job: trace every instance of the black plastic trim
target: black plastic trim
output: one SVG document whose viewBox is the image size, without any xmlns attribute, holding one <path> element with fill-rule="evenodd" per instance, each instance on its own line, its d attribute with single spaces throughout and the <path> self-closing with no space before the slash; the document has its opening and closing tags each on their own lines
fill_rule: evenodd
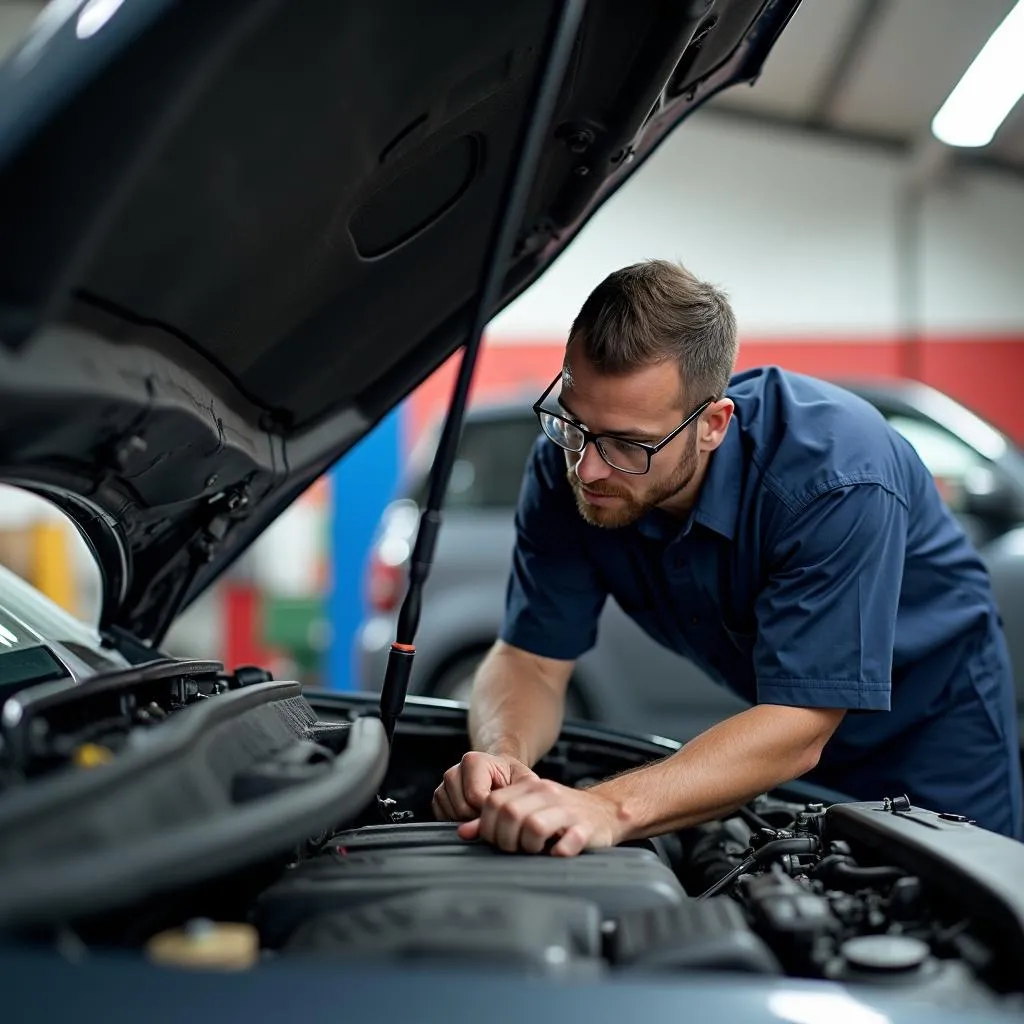
<svg viewBox="0 0 1024 1024">
<path fill-rule="evenodd" d="M 131 820 L 125 820 L 122 835 L 80 852 L 74 848 L 40 851 L 51 855 L 5 866 L 0 884 L 0 928 L 59 921 L 119 908 L 152 895 L 200 883 L 283 854 L 310 837 L 348 822 L 372 800 L 388 767 L 388 745 L 381 722 L 373 718 L 358 718 L 352 725 L 347 745 L 324 776 L 241 806 L 233 806 L 226 793 L 215 816 L 205 814 L 190 822 L 133 837 Z M 102 808 L 109 817 L 111 796 L 145 798 L 158 768 L 169 766 L 172 770 L 194 755 L 197 742 L 215 727 L 254 708 L 300 695 L 299 684 L 283 682 L 257 685 L 212 698 L 183 712 L 151 733 L 152 744 L 123 754 L 108 766 L 53 779 L 6 795 L 0 818 L 0 834 L 11 835 L 16 828 L 23 843 L 34 822 L 45 826 L 63 813 L 89 814 Z M 212 786 L 217 782 L 211 769 L 204 764 Z"/>
</svg>

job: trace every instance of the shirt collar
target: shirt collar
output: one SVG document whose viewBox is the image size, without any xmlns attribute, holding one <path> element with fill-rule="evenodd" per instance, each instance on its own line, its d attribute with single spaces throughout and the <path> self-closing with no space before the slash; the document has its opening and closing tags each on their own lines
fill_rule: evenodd
<svg viewBox="0 0 1024 1024">
<path fill-rule="evenodd" d="M 735 536 L 740 503 L 743 465 L 740 432 L 734 413 L 722 442 L 711 458 L 706 476 L 702 485 L 695 510 L 695 520 L 729 540 L 733 540 Z"/>
<path fill-rule="evenodd" d="M 731 421 L 722 443 L 713 454 L 694 509 L 683 521 L 661 509 L 651 509 L 636 523 L 639 531 L 650 538 L 666 540 L 687 535 L 695 521 L 730 540 L 735 538 L 741 491 L 742 471 L 742 453 L 738 425 Z"/>
</svg>

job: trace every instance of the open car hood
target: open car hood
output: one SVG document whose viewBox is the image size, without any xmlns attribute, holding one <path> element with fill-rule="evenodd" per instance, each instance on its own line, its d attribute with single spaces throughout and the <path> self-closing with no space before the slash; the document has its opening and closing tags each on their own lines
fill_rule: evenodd
<svg viewBox="0 0 1024 1024">
<path fill-rule="evenodd" d="M 106 591 L 101 624 L 158 643 L 174 615 L 212 581 L 293 500 L 466 340 L 488 246 L 559 6 L 547 0 L 482 5 L 464 0 L 430 6 L 405 0 L 382 5 L 328 0 L 220 0 L 216 3 L 133 0 L 128 4 L 53 2 L 0 71 L 0 475 L 50 498 L 73 517 L 100 561 Z M 625 4 L 604 0 L 586 5 L 492 315 L 542 273 L 598 207 L 689 112 L 727 85 L 755 78 L 799 0 L 702 0 Z"/>
</svg>

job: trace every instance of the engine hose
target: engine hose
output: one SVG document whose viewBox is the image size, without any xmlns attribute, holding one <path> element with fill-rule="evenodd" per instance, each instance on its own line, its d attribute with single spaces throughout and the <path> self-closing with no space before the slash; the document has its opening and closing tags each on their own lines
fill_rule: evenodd
<svg viewBox="0 0 1024 1024">
<path fill-rule="evenodd" d="M 786 855 L 805 855 L 817 853 L 819 846 L 818 838 L 811 836 L 802 836 L 775 840 L 767 843 L 747 856 L 743 861 L 715 883 L 697 898 L 703 900 L 716 895 L 723 891 L 738 877 L 756 866 Z"/>
<path fill-rule="evenodd" d="M 764 818 L 747 805 L 744 805 L 737 808 L 737 813 L 744 821 L 747 825 L 756 830 L 763 829 L 772 829 L 772 825 Z"/>
<path fill-rule="evenodd" d="M 820 879 L 827 884 L 844 891 L 851 891 L 868 886 L 890 884 L 905 876 L 906 872 L 894 866 L 859 866 L 850 858 L 844 855 L 837 855 L 823 859 L 810 873 L 811 877 Z"/>
</svg>

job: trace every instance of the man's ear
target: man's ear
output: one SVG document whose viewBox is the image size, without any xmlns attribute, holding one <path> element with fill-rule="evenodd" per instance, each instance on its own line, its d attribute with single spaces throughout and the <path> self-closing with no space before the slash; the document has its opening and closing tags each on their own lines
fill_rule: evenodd
<svg viewBox="0 0 1024 1024">
<path fill-rule="evenodd" d="M 719 447 L 723 440 L 734 412 L 734 402 L 728 398 L 723 398 L 709 406 L 699 419 L 700 445 L 700 451 L 713 451 Z"/>
</svg>

